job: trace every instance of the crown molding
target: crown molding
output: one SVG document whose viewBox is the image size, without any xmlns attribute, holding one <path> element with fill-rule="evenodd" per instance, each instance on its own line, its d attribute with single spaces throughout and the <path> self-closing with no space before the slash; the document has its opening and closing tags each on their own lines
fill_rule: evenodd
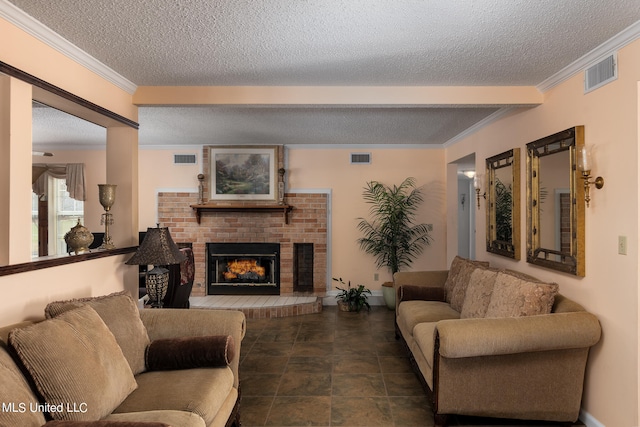
<svg viewBox="0 0 640 427">
<path fill-rule="evenodd" d="M 640 38 L 640 21 L 638 21 L 594 49 L 588 53 L 570 64 L 555 74 L 546 79 L 537 85 L 536 88 L 543 93 L 579 73 L 619 49 Z"/>
<path fill-rule="evenodd" d="M 0 0 L 0 17 L 4 19 L 54 49 L 100 76 L 128 93 L 133 95 L 138 86 L 130 81 L 53 31 L 6 0 Z"/>
</svg>

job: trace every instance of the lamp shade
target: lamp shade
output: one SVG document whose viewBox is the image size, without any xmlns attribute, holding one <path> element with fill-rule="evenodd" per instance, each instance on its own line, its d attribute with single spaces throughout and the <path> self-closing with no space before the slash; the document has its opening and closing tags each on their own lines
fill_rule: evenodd
<svg viewBox="0 0 640 427">
<path fill-rule="evenodd" d="M 148 228 L 145 237 L 134 255 L 125 263 L 129 265 L 146 265 L 150 264 L 157 265 L 166 265 L 177 264 L 185 260 L 186 256 L 181 252 L 171 237 L 168 228 L 159 228 Z"/>
</svg>

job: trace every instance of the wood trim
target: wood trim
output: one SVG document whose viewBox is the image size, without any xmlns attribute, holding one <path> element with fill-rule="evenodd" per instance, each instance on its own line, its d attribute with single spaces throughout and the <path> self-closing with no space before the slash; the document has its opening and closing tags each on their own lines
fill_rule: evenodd
<svg viewBox="0 0 640 427">
<path fill-rule="evenodd" d="M 0 276 L 4 276 L 9 275 L 33 271 L 48 268 L 80 262 L 135 252 L 137 250 L 137 246 L 130 247 L 108 250 L 97 251 L 84 254 L 74 255 L 67 255 L 36 260 L 31 262 L 24 263 L 0 267 Z"/>
<path fill-rule="evenodd" d="M 23 81 L 73 103 L 130 127 L 138 130 L 140 125 L 136 122 L 82 98 L 69 92 L 10 65 L 4 62 L 0 61 L 0 72 Z"/>
<path fill-rule="evenodd" d="M 230 204 L 226 205 L 222 204 L 196 204 L 189 206 L 195 211 L 197 223 L 201 224 L 201 216 L 202 212 L 282 212 L 285 224 L 289 224 L 288 216 L 287 214 L 294 208 L 289 205 L 278 205 L 272 204 L 252 205 L 252 206 L 241 204 Z"/>
</svg>

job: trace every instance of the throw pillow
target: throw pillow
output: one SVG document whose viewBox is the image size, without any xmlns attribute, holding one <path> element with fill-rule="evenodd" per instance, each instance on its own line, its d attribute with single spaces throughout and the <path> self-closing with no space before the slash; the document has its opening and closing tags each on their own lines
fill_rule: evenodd
<svg viewBox="0 0 640 427">
<path fill-rule="evenodd" d="M 427 301 L 444 301 L 444 289 L 440 287 L 434 287 L 411 285 L 403 285 L 399 287 L 400 291 L 400 301 L 420 300 Z"/>
<path fill-rule="evenodd" d="M 551 313 L 555 297 L 558 292 L 558 284 L 554 283 L 547 283 L 527 280 L 519 278 L 513 275 L 501 272 L 497 275 L 491 299 L 485 317 L 519 317 Z"/>
<path fill-rule="evenodd" d="M 490 263 L 486 262 L 470 260 L 459 256 L 455 256 L 451 264 L 447 278 L 444 285 L 445 293 L 445 301 L 451 304 L 454 294 L 456 293 L 455 289 L 461 282 L 466 287 L 470 274 L 468 267 L 470 266 L 477 267 L 488 267 Z M 460 311 L 464 298 L 463 296 L 458 303 L 460 307 L 456 310 Z M 465 295 L 463 291 L 460 295 Z"/>
<path fill-rule="evenodd" d="M 147 368 L 151 371 L 188 369 L 211 367 L 220 367 L 229 365 L 235 354 L 234 340 L 232 336 L 201 336 L 197 337 L 185 337 L 155 340 L 148 346 L 146 356 Z"/>
<path fill-rule="evenodd" d="M 52 302 L 45 307 L 45 314 L 47 318 L 55 317 L 67 311 L 87 304 L 96 311 L 114 335 L 128 362 L 135 376 L 145 370 L 145 351 L 150 342 L 146 329 L 140 318 L 139 312 L 136 303 L 126 291 L 123 291 L 104 296 Z"/>
<path fill-rule="evenodd" d="M 471 273 L 469 284 L 465 296 L 461 312 L 461 318 L 480 318 L 485 317 L 491 298 L 496 280 L 499 270 L 490 268 L 477 268 Z"/>
<path fill-rule="evenodd" d="M 113 335 L 93 308 L 84 306 L 59 315 L 54 318 L 23 328 L 13 330 L 9 336 L 9 342 L 16 352 L 32 379 L 38 391 L 48 406 L 49 412 L 53 419 L 87 421 L 100 419 L 111 413 L 137 386 L 135 379 L 125 358 Z"/>
<path fill-rule="evenodd" d="M 0 426 L 41 427 L 45 422 L 45 418 L 43 413 L 32 409 L 37 408 L 38 400 L 19 368 L 7 351 L 3 342 L 0 342 L 0 401 L 2 405 L 0 408 Z"/>
</svg>

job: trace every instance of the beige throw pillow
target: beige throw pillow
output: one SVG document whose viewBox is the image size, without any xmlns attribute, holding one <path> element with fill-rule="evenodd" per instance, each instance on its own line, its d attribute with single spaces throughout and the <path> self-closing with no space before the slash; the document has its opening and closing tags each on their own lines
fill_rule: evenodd
<svg viewBox="0 0 640 427">
<path fill-rule="evenodd" d="M 484 318 L 489 305 L 495 283 L 499 270 L 490 268 L 477 268 L 471 273 L 469 284 L 467 288 L 464 301 L 461 312 L 461 318 Z"/>
<path fill-rule="evenodd" d="M 491 299 L 485 317 L 521 317 L 551 313 L 555 297 L 558 292 L 558 285 L 555 283 L 534 282 L 519 278 L 513 275 L 500 272 L 497 276 Z"/>
<path fill-rule="evenodd" d="M 52 302 L 45 309 L 46 318 L 51 318 L 72 309 L 85 305 L 89 305 L 96 311 L 113 334 L 121 348 L 135 376 L 145 370 L 145 351 L 150 342 L 146 329 L 140 318 L 139 312 L 136 303 L 125 290 L 123 291 L 104 296 Z"/>
<path fill-rule="evenodd" d="M 444 285 L 445 293 L 445 301 L 451 304 L 453 308 L 455 308 L 451 301 L 454 300 L 454 295 L 457 295 L 456 305 L 458 306 L 457 311 L 460 311 L 464 300 L 464 294 L 472 270 L 476 267 L 488 267 L 490 263 L 486 262 L 470 260 L 459 256 L 455 256 L 451 264 L 447 278 Z M 464 289 L 456 290 L 459 284 L 462 284 Z"/>
<path fill-rule="evenodd" d="M 31 410 L 39 404 L 37 399 L 19 368 L 6 350 L 4 342 L 0 342 L 0 401 L 3 406 L 0 407 L 0 426 L 40 427 L 46 423 L 44 415 L 40 412 Z"/>
<path fill-rule="evenodd" d="M 26 368 L 39 392 L 52 410 L 48 411 L 54 419 L 85 421 L 98 420 L 110 414 L 131 392 L 137 388 L 137 384 L 126 360 L 114 337 L 95 310 L 88 306 L 84 306 L 59 315 L 55 318 L 20 329 L 13 330 L 9 336 L 9 341 Z"/>
</svg>

